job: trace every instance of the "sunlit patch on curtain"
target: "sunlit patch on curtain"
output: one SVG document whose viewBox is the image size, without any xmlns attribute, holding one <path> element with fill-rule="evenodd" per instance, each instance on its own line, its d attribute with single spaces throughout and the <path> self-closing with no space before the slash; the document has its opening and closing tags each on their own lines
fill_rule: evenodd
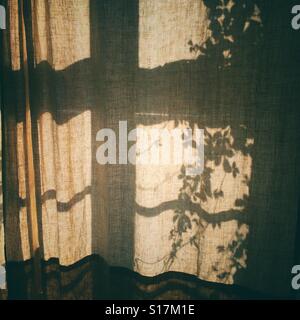
<svg viewBox="0 0 300 320">
<path fill-rule="evenodd" d="M 71 1 L 67 0 L 55 1 L 32 0 L 33 26 L 33 30 L 35 57 L 35 63 L 37 64 L 43 61 L 47 61 L 54 70 L 62 70 L 78 61 L 85 59 L 90 58 L 91 54 L 90 43 L 90 1 Z"/>
<path fill-rule="evenodd" d="M 163 1 L 157 0 L 152 1 L 146 0 L 139 0 L 139 67 L 149 69 L 164 65 L 164 64 L 181 60 L 196 59 L 200 53 L 190 50 L 189 40 L 198 43 L 202 43 L 209 37 L 210 33 L 208 26 L 207 11 L 203 1 L 195 0 L 167 0 Z"/>
<path fill-rule="evenodd" d="M 263 27 L 259 5 L 259 1 L 253 0 L 249 1 L 243 0 L 216 1 L 194 0 L 169 0 L 163 1 L 157 0 L 153 1 L 143 0 L 139 0 L 139 68 L 150 69 L 180 60 L 188 60 L 195 59 L 203 55 L 214 60 L 214 62 L 218 61 L 220 67 L 226 67 L 231 66 L 233 60 L 237 58 L 237 47 L 242 45 L 246 38 L 253 43 L 253 46 L 257 46 L 262 41 L 262 27 Z"/>
<path fill-rule="evenodd" d="M 62 124 L 57 124 L 50 112 L 43 113 L 38 120 L 37 127 L 38 133 L 39 163 L 36 173 L 40 180 L 40 194 L 39 198 L 41 211 L 41 223 L 43 251 L 43 258 L 47 260 L 54 257 L 59 258 L 62 265 L 69 265 L 92 253 L 91 216 L 91 164 L 92 160 L 91 139 L 91 111 L 85 111 Z M 8 215 L 6 223 L 11 232 L 6 233 L 10 243 L 7 247 L 7 257 L 13 261 L 27 260 L 32 257 L 28 221 L 28 208 L 27 204 L 25 147 L 24 142 L 24 125 L 21 121 L 16 127 L 17 145 L 18 181 L 19 195 L 18 214 Z M 17 233 L 20 237 L 20 246 L 14 245 Z"/>
<path fill-rule="evenodd" d="M 232 284 L 238 271 L 247 268 L 247 237 L 250 231 L 247 221 L 247 203 L 252 164 L 251 149 L 254 143 L 253 139 L 248 136 L 247 129 L 243 124 L 237 128 L 229 126 L 221 128 L 205 128 L 204 170 L 201 175 L 189 176 L 184 165 L 136 165 L 136 200 L 135 235 L 135 270 L 144 275 L 153 276 L 166 271 L 178 271 L 197 275 L 201 279 Z M 188 121 L 171 121 L 167 120 L 155 125 L 138 125 L 147 128 L 164 128 L 187 127 L 191 125 Z M 163 143 L 157 143 L 151 148 L 159 148 L 162 153 L 167 150 Z"/>
<path fill-rule="evenodd" d="M 59 257 L 62 265 L 69 265 L 91 254 L 91 227 L 92 223 L 91 218 L 91 164 L 92 160 L 91 141 L 91 111 L 85 111 L 61 125 L 55 123 L 50 113 L 44 113 L 38 121 L 39 139 L 40 167 L 43 236 L 44 258 L 47 260 L 52 257 Z"/>
</svg>

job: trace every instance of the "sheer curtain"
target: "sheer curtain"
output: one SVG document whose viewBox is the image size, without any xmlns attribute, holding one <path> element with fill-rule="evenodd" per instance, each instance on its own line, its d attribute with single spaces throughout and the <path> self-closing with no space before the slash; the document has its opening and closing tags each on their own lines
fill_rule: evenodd
<svg viewBox="0 0 300 320">
<path fill-rule="evenodd" d="M 285 26 L 288 4 L 277 5 L 260 1 L 220 1 L 221 10 L 208 1 L 196 0 L 173 1 L 65 0 L 53 1 L 37 0 L 25 1 L 11 0 L 7 2 L 8 28 L 3 34 L 3 57 L 4 193 L 5 239 L 8 291 L 11 298 L 101 298 L 112 297 L 153 298 L 172 290 L 171 297 L 220 297 L 251 296 L 253 291 L 285 297 L 290 295 L 290 269 L 296 262 L 296 244 L 299 176 L 296 164 L 299 159 L 296 100 L 298 69 L 288 63 L 296 57 L 296 35 Z M 100 165 L 96 160 L 96 152 L 101 143 L 95 139 L 99 129 L 110 128 L 119 133 L 119 121 L 127 121 L 127 131 L 137 128 L 150 129 L 204 128 L 205 140 L 204 172 L 191 178 L 183 165 Z M 162 140 L 151 148 L 162 155 L 168 149 Z M 203 280 L 234 286 L 207 285 Z"/>
</svg>

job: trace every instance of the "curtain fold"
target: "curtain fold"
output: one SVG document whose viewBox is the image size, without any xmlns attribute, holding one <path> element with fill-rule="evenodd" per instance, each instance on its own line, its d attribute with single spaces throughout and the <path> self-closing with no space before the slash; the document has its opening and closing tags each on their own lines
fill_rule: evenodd
<svg viewBox="0 0 300 320">
<path fill-rule="evenodd" d="M 229 1 L 222 10 L 228 15 L 224 21 L 212 3 L 200 0 L 169 1 L 69 0 L 33 0 L 29 1 L 9 0 L 7 4 L 8 26 L 3 38 L 3 111 L 5 249 L 7 264 L 9 296 L 13 298 L 28 297 L 91 299 L 112 297 L 147 298 L 160 297 L 154 288 L 164 296 L 164 285 L 175 297 L 220 298 L 255 295 L 252 290 L 284 297 L 293 295 L 290 286 L 290 269 L 296 263 L 299 171 L 296 164 L 299 160 L 297 93 L 299 72 L 289 61 L 296 61 L 297 37 L 286 26 L 288 4 L 268 3 L 261 1 Z M 116 164 L 100 165 L 95 157 L 101 143 L 95 139 L 99 129 L 110 128 L 120 136 L 120 121 L 127 121 L 127 130 L 141 128 L 149 133 L 153 129 L 167 130 L 188 128 L 204 130 L 204 171 L 201 175 L 189 176 L 183 164 L 170 165 Z M 230 289 L 215 287 L 210 295 L 204 282 L 197 282 L 195 278 L 218 283 L 235 285 Z M 157 141 L 149 150 L 165 156 L 169 152 L 166 141 Z M 117 278 L 123 286 L 123 294 L 117 292 Z M 136 148 L 143 150 L 143 140 L 137 140 Z M 125 293 L 133 288 L 132 297 Z M 122 139 L 115 145 L 118 151 Z M 240 286 L 250 291 L 239 291 Z M 142 276 L 155 277 L 146 280 Z"/>
</svg>

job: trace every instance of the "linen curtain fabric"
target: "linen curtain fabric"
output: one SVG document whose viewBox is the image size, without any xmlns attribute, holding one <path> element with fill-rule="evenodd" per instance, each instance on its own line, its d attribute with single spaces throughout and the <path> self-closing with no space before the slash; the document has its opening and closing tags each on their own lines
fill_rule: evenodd
<svg viewBox="0 0 300 320">
<path fill-rule="evenodd" d="M 297 163 L 299 159 L 297 95 L 299 68 L 296 64 L 298 36 L 289 26 L 290 1 L 271 1 L 133 0 L 129 1 L 45 0 L 17 1 L 6 1 L 8 24 L 2 40 L 3 66 L 2 95 L 4 166 L 4 220 L 6 264 L 9 296 L 13 298 L 104 298 L 111 296 L 139 298 L 157 297 L 173 287 L 173 297 L 187 296 L 214 297 L 239 296 L 234 292 L 226 293 L 227 287 L 215 285 L 213 293 L 198 279 L 237 286 L 263 293 L 284 297 L 293 295 L 290 286 L 291 268 L 297 261 L 299 174 Z M 97 148 L 102 144 L 95 139 L 99 129 L 110 128 L 119 133 L 119 121 L 127 121 L 127 131 L 137 128 L 150 129 L 204 128 L 205 141 L 203 174 L 190 177 L 184 165 L 100 164 L 96 161 Z M 164 140 L 150 147 L 161 155 L 169 152 Z M 30 144 L 32 144 L 32 168 L 30 169 Z M 137 150 L 144 148 L 142 143 L 137 140 Z"/>
</svg>

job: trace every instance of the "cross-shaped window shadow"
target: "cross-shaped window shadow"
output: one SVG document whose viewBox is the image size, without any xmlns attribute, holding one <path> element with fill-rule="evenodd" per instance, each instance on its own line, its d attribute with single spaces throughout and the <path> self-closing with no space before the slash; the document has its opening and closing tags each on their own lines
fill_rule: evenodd
<svg viewBox="0 0 300 320">
<path fill-rule="evenodd" d="M 278 44 L 276 29 L 272 29 L 274 19 L 280 17 L 278 10 L 273 20 L 266 18 L 266 12 L 272 8 L 272 4 L 267 5 L 258 0 L 249 2 L 260 7 L 263 29 L 247 27 L 249 32 L 247 38 L 240 30 L 248 18 L 242 9 L 235 13 L 238 21 L 234 35 L 240 36 L 239 42 L 206 42 L 204 48 L 191 43 L 192 50 L 200 50 L 201 54 L 194 60 L 175 61 L 153 69 L 143 69 L 139 67 L 139 0 L 127 2 L 119 0 L 90 1 L 90 57 L 72 64 L 62 70 L 54 70 L 46 60 L 35 65 L 33 59 L 33 47 L 28 48 L 29 52 L 31 103 L 33 121 L 38 204 L 41 230 L 39 235 L 43 239 L 42 215 L 50 208 L 55 208 L 60 216 L 79 209 L 86 215 L 85 209 L 89 208 L 91 215 L 91 252 L 101 254 L 110 262 L 131 268 L 136 264 L 136 242 L 144 239 L 135 237 L 137 216 L 146 218 L 158 216 L 166 211 L 174 211 L 174 221 L 181 221 L 181 236 L 189 226 L 186 211 L 195 213 L 199 224 L 204 222 L 213 227 L 232 221 L 250 226 L 248 250 L 255 249 L 258 239 L 262 242 L 267 241 L 265 218 L 272 214 L 279 216 L 277 226 L 285 222 L 279 212 L 285 208 L 275 201 L 267 208 L 261 195 L 267 193 L 277 196 L 282 189 L 276 182 L 265 181 L 264 176 L 271 177 L 274 170 L 280 168 L 288 158 L 285 152 L 279 163 L 274 164 L 273 159 L 278 151 L 276 145 L 281 134 L 280 125 L 281 103 L 287 95 L 278 91 L 289 68 L 284 67 L 273 73 L 277 77 L 273 87 L 265 83 L 272 82 L 272 71 L 264 69 L 265 60 L 258 61 L 260 51 L 275 64 L 282 63 L 281 57 L 272 55 L 272 49 L 257 42 L 257 38 L 263 36 L 265 42 Z M 96 161 L 96 151 L 99 145 L 96 141 L 96 133 L 103 128 L 111 128 L 117 132 L 120 120 L 128 120 L 128 131 L 139 125 L 146 126 L 158 125 L 165 121 L 174 121 L 176 125 L 185 120 L 192 126 L 196 123 L 199 128 L 207 128 L 208 161 L 230 176 L 243 172 L 243 168 L 235 167 L 231 152 L 251 158 L 251 176 L 243 177 L 247 190 L 245 198 L 235 197 L 237 206 L 214 212 L 206 205 L 211 199 L 221 198 L 225 191 L 219 187 L 212 191 L 209 186 L 211 175 L 206 170 L 206 184 L 197 183 L 197 187 L 205 189 L 194 198 L 181 200 L 182 192 L 174 199 L 147 206 L 136 202 L 138 189 L 137 182 L 138 168 L 132 165 L 113 165 L 101 166 Z M 81 174 L 82 188 L 65 196 L 62 184 L 58 190 L 45 185 L 40 164 L 46 159 L 40 159 L 41 137 L 41 117 L 49 115 L 57 126 L 70 133 L 68 126 L 79 124 L 91 132 L 82 132 L 81 141 L 87 148 L 81 152 L 82 145 L 73 144 L 83 168 Z M 16 83 L 20 82 L 21 72 L 15 71 L 10 73 L 5 100 L 15 107 L 6 110 L 6 121 L 12 118 L 16 122 L 8 122 L 12 129 L 7 139 L 11 154 L 17 154 L 15 129 L 24 119 L 22 105 L 14 91 Z M 266 273 L 269 267 L 275 268 L 267 258 L 249 255 L 247 282 L 254 278 L 258 264 Z M 11 186 L 19 184 L 15 157 L 8 166 Z M 17 217 L 21 207 L 26 207 L 26 198 L 12 199 L 8 205 Z M 223 51 L 232 50 L 233 56 L 230 65 L 223 69 Z M 26 18 L 28 44 L 33 43 L 29 14 Z M 210 10 L 211 19 L 217 20 L 219 13 L 214 11 L 208 1 L 203 1 Z M 167 266 L 178 252 L 171 248 L 167 261 Z M 211 27 L 213 37 L 218 38 L 218 27 L 215 22 Z M 84 164 L 83 152 L 89 153 L 90 164 Z M 287 39 L 283 42 L 280 53 L 287 53 Z M 16 232 L 14 242 L 21 248 L 20 235 Z M 254 143 L 250 153 L 248 147 L 249 139 Z M 222 144 L 222 151 L 216 151 L 216 144 Z M 266 128 L 275 130 L 270 137 Z M 220 253 L 230 249 L 220 246 Z M 72 185 L 72 181 L 64 181 L 65 186 Z M 255 229 L 255 237 L 251 233 L 251 228 Z M 168 115 L 151 117 L 151 114 Z M 229 126 L 230 130 L 227 137 L 225 133 Z M 15 224 L 16 231 L 21 226 Z M 65 141 L 56 141 L 62 145 Z"/>
</svg>

